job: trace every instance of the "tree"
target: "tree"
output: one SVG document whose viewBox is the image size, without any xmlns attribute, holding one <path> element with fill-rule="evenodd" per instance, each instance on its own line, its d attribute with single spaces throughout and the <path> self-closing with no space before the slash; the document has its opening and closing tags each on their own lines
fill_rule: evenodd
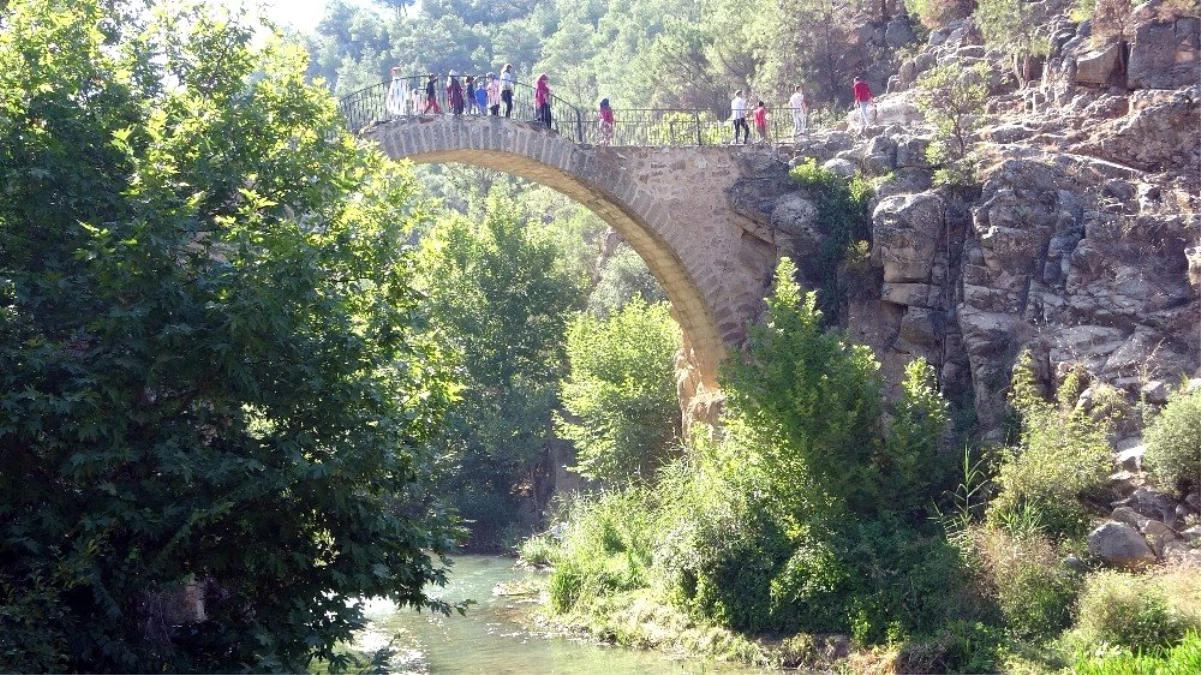
<svg viewBox="0 0 1201 675">
<path fill-rule="evenodd" d="M 925 72 L 918 80 L 918 105 L 926 120 L 934 124 L 936 135 L 928 150 L 928 157 L 931 162 L 941 166 L 935 177 L 939 183 L 964 183 L 972 181 L 973 166 L 971 151 L 976 129 L 980 124 L 988 96 L 988 65 L 978 63 L 967 69 L 950 66 L 939 66 Z"/>
<path fill-rule="evenodd" d="M 975 22 L 980 29 L 987 45 L 1002 49 L 1010 54 L 1013 59 L 1015 73 L 1023 87 L 1034 78 L 1033 59 L 1047 55 L 1050 45 L 1047 32 L 1050 28 L 1055 9 L 1051 4 L 1024 0 L 979 0 L 974 15 Z"/>
<path fill-rule="evenodd" d="M 680 345 L 680 331 L 665 302 L 651 305 L 636 297 L 604 320 L 582 313 L 568 326 L 567 351 L 572 371 L 562 387 L 563 404 L 568 414 L 557 419 L 559 435 L 575 443 L 578 457 L 577 471 L 585 476 L 614 484 L 650 480 L 659 466 L 670 457 L 670 447 L 679 434 L 680 413 L 676 396 L 674 357 Z"/>
<path fill-rule="evenodd" d="M 364 624 L 359 597 L 384 596 L 404 605 L 448 609 L 426 595 L 426 584 L 446 581 L 436 558 L 454 546 L 454 530 L 431 495 L 415 492 L 415 478 L 429 466 L 423 451 L 452 395 L 438 346 L 423 338 L 421 303 L 411 284 L 412 255 L 402 246 L 407 226 L 420 218 L 413 180 L 404 170 L 346 135 L 329 94 L 304 83 L 304 57 L 282 45 L 253 48 L 254 28 L 196 8 L 158 13 L 147 25 L 129 24 L 98 0 L 17 0 L 0 14 L 0 157 L 5 188 L 0 195 L 0 486 L 0 663 L 3 670 L 165 671 L 304 670 L 314 656 L 345 667 L 334 646 Z M 164 607 L 184 589 L 194 598 L 182 615 Z"/>
<path fill-rule="evenodd" d="M 520 502 L 527 500 L 541 506 L 549 473 L 544 463 L 545 450 L 553 438 L 552 411 L 557 406 L 556 385 L 565 372 L 563 337 L 569 314 L 582 302 L 582 288 L 557 264 L 560 253 L 553 243 L 532 233 L 529 215 L 508 197 L 494 193 L 477 222 L 454 214 L 441 220 L 422 243 L 421 277 L 430 303 L 433 326 L 454 353 L 464 381 L 463 403 L 449 415 L 447 430 L 434 444 L 443 464 L 440 483 L 465 519 L 475 522 L 471 541 L 482 548 L 498 546 L 505 529 L 514 523 Z"/>
</svg>

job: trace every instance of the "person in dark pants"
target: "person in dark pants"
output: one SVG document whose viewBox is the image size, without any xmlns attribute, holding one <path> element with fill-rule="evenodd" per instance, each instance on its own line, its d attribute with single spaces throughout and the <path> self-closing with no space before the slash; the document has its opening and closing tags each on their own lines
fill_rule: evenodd
<svg viewBox="0 0 1201 675">
<path fill-rule="evenodd" d="M 507 119 L 511 116 L 513 105 L 513 93 L 516 81 L 512 64 L 506 64 L 503 68 L 500 77 L 501 98 L 505 108 L 504 114 Z"/>
<path fill-rule="evenodd" d="M 552 128 L 552 116 L 550 102 L 550 97 L 551 91 L 548 84 L 548 74 L 542 73 L 538 78 L 535 91 L 535 101 L 537 113 L 537 121 L 545 124 L 548 128 Z"/>
<path fill-rule="evenodd" d="M 743 96 L 742 89 L 735 92 L 735 98 L 731 101 L 732 118 L 734 129 L 734 138 L 733 145 L 739 142 L 740 131 L 744 132 L 743 143 L 749 142 L 750 130 L 747 121 L 747 103 Z"/>
</svg>

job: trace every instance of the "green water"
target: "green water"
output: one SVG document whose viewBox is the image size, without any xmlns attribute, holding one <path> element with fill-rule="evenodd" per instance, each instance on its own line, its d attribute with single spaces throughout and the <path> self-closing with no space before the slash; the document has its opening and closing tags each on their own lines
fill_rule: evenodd
<svg viewBox="0 0 1201 675">
<path fill-rule="evenodd" d="M 377 601 L 369 603 L 370 626 L 360 634 L 355 646 L 362 650 L 377 650 L 393 640 L 392 646 L 398 653 L 391 663 L 394 672 L 436 675 L 474 674 L 611 675 L 646 673 L 717 673 L 729 675 L 761 672 L 700 659 L 674 659 L 659 653 L 596 644 L 588 641 L 545 635 L 530 629 L 520 618 L 530 616 L 537 598 L 493 595 L 497 584 L 511 584 L 532 573 L 514 569 L 512 558 L 481 556 L 457 556 L 449 585 L 431 593 L 448 601 L 475 600 L 466 617 L 457 615 L 447 616 L 396 608 L 392 603 Z"/>
</svg>

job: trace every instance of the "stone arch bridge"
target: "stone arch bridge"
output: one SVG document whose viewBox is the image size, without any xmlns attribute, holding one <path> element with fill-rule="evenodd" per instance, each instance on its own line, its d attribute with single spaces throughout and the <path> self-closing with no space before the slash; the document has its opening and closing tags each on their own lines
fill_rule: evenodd
<svg viewBox="0 0 1201 675">
<path fill-rule="evenodd" d="M 405 116 L 365 126 L 359 134 L 376 141 L 389 157 L 421 163 L 463 163 L 516 175 L 555 189 L 583 204 L 621 234 L 641 256 L 664 289 L 685 335 L 680 384 L 683 405 L 704 392 L 717 392 L 717 370 L 728 349 L 744 340 L 746 323 L 758 313 L 770 282 L 777 254 L 772 232 L 764 217 L 756 217 L 756 194 L 773 197 L 786 187 L 786 168 L 768 147 L 601 147 L 579 144 L 538 124 L 484 116 Z"/>
</svg>

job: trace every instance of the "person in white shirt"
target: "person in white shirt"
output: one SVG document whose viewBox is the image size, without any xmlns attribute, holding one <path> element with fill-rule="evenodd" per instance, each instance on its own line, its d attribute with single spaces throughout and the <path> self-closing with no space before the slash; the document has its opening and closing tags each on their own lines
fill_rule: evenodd
<svg viewBox="0 0 1201 675">
<path fill-rule="evenodd" d="M 807 133 L 807 107 L 802 88 L 799 84 L 789 100 L 789 106 L 791 111 L 794 124 L 794 137 L 806 133 Z"/>
<path fill-rule="evenodd" d="M 732 115 L 732 119 L 734 127 L 734 144 L 738 143 L 740 129 L 745 131 L 743 143 L 748 143 L 750 134 L 749 126 L 746 119 L 747 111 L 747 103 L 743 96 L 743 91 L 739 90 L 735 92 L 735 96 L 731 103 Z"/>
<path fill-rule="evenodd" d="M 513 95 L 515 83 L 515 76 L 512 64 L 506 64 L 503 68 L 500 76 L 501 94 L 501 99 L 505 106 L 504 114 L 506 118 L 510 118 L 513 105 Z"/>
<path fill-rule="evenodd" d="M 400 67 L 393 67 L 391 70 L 391 81 L 386 100 L 386 109 L 390 116 L 401 116 L 406 114 L 406 108 L 408 93 L 407 80 L 400 76 Z"/>
</svg>

